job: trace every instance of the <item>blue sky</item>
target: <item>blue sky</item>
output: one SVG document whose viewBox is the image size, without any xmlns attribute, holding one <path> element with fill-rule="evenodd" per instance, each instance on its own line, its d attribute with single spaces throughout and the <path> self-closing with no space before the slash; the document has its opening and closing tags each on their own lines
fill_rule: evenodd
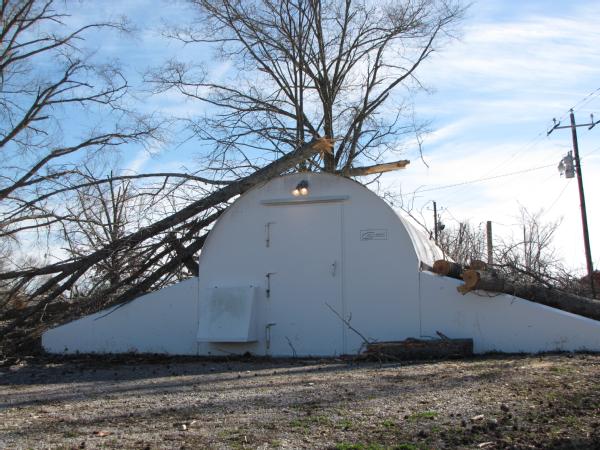
<svg viewBox="0 0 600 450">
<path fill-rule="evenodd" d="M 500 237 L 519 236 L 522 231 L 515 226 L 521 205 L 533 212 L 544 209 L 543 221 L 563 220 L 556 238 L 557 249 L 570 267 L 583 270 L 585 265 L 576 180 L 560 178 L 556 168 L 561 158 L 571 147 L 570 130 L 558 130 L 545 137 L 554 117 L 568 124 L 568 109 L 573 106 L 578 123 L 588 122 L 593 111 L 600 120 L 600 31 L 597 22 L 600 12 L 600 3 L 591 1 L 562 2 L 560 8 L 550 7 L 548 2 L 482 1 L 473 4 L 465 21 L 460 40 L 449 45 L 422 68 L 422 79 L 436 90 L 432 95 L 420 95 L 415 103 L 418 116 L 431 120 L 432 133 L 423 142 L 424 158 L 430 168 L 419 162 L 416 152 L 409 157 L 413 162 L 405 172 L 388 177 L 389 184 L 406 193 L 417 191 L 414 208 L 431 221 L 430 201 L 435 200 L 442 209 L 442 218 L 448 225 L 467 219 L 474 225 L 490 220 L 494 222 L 494 233 Z M 579 141 L 595 266 L 600 266 L 600 157 L 600 126 L 594 129 L 579 128 Z M 468 181 L 493 177 L 499 178 L 473 183 Z M 435 188 L 468 182 L 452 188 Z M 509 176 L 504 175 L 520 171 L 526 172 Z"/>
<path fill-rule="evenodd" d="M 569 130 L 556 131 L 546 138 L 553 116 L 568 123 L 568 109 L 574 106 L 577 122 L 589 122 L 589 114 L 595 112 L 600 120 L 600 43 L 600 1 L 561 2 L 557 7 L 546 1 L 474 1 L 468 12 L 457 40 L 451 40 L 422 67 L 418 76 L 432 91 L 415 96 L 415 110 L 418 118 L 430 123 L 431 132 L 423 140 L 423 155 L 428 167 L 421 161 L 415 145 L 409 145 L 406 155 L 412 162 L 407 170 L 384 176 L 381 187 L 405 194 L 415 213 L 431 224 L 431 201 L 437 201 L 444 222 L 451 225 L 457 221 L 468 220 L 475 225 L 492 219 L 497 237 L 520 236 L 521 230 L 515 226 L 521 205 L 533 212 L 544 209 L 543 220 L 563 220 L 556 239 L 556 246 L 568 265 L 579 270 L 585 267 L 576 181 L 560 178 L 556 166 L 572 145 Z M 131 36 L 105 36 L 100 43 L 90 39 L 87 44 L 96 49 L 98 58 L 117 58 L 126 66 L 133 80 L 138 80 L 146 67 L 158 65 L 168 57 L 206 59 L 210 54 L 195 54 L 179 44 L 164 39 L 159 32 L 163 21 L 177 22 L 191 18 L 185 2 L 136 0 L 92 2 L 85 0 L 77 4 L 73 18 L 83 22 L 96 19 L 108 9 L 113 16 L 127 15 L 139 30 Z M 579 128 L 580 145 L 595 266 L 600 266 L 600 126 L 594 129 Z M 138 171 L 191 168 L 193 156 L 179 147 L 154 148 L 154 157 L 140 148 L 123 149 L 122 168 Z M 199 107 L 174 95 L 151 97 L 143 93 L 138 96 L 144 108 L 182 115 L 197 112 Z M 223 62 L 215 62 L 214 71 L 225 69 Z M 471 182 L 482 177 L 485 181 Z"/>
</svg>

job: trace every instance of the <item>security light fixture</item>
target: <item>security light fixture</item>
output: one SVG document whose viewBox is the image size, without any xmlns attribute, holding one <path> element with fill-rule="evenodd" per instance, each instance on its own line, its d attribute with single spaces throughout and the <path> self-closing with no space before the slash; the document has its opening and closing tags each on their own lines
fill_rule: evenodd
<svg viewBox="0 0 600 450">
<path fill-rule="evenodd" d="M 300 181 L 292 192 L 293 197 L 294 196 L 305 196 L 308 194 L 309 190 L 308 188 L 309 186 L 308 182 L 305 180 L 301 180 L 303 181 Z"/>
</svg>

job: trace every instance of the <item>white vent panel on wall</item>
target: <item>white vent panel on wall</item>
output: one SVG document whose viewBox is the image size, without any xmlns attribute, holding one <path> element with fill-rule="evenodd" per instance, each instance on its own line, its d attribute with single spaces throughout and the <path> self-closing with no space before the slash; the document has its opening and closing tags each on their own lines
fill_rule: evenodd
<svg viewBox="0 0 600 450">
<path fill-rule="evenodd" d="M 257 340 L 256 323 L 256 304 L 257 288 L 248 286 L 242 287 L 218 287 L 206 290 L 201 300 L 201 315 L 198 336 L 198 342 L 252 342 Z"/>
</svg>

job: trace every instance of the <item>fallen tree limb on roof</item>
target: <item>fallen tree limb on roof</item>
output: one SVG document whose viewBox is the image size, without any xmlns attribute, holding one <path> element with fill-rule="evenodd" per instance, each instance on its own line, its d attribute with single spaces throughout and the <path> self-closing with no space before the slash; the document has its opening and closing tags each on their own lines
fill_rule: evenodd
<svg viewBox="0 0 600 450">
<path fill-rule="evenodd" d="M 42 267 L 0 273 L 0 280 L 15 280 L 18 287 L 35 279 L 41 279 L 41 284 L 28 296 L 31 307 L 1 330 L 5 336 L 16 328 L 23 326 L 43 313 L 47 305 L 72 288 L 90 269 L 116 252 L 127 251 L 137 247 L 146 241 L 152 242 L 144 252 L 145 262 L 137 273 L 135 279 L 130 278 L 128 284 L 120 283 L 98 293 L 95 297 L 116 294 L 109 300 L 112 304 L 126 301 L 151 289 L 154 283 L 192 257 L 202 247 L 205 237 L 197 238 L 197 233 L 211 224 L 220 214 L 219 207 L 238 195 L 285 172 L 315 154 L 330 151 L 333 142 L 325 137 L 314 140 L 245 177 L 221 187 L 205 197 L 152 224 L 114 241 L 90 254 Z M 180 230 L 183 234 L 179 245 L 173 246 L 173 235 L 166 233 L 182 225 L 186 227 Z M 147 261 L 160 262 L 162 258 L 167 258 L 174 248 L 177 254 L 150 272 L 151 267 Z M 8 295 L 1 306 L 7 304 L 12 298 Z M 205 217 L 195 217 L 212 211 L 217 211 Z M 182 242 L 190 242 L 185 247 Z M 119 293 L 115 294 L 116 289 L 120 289 Z"/>
<path fill-rule="evenodd" d="M 346 171 L 342 171 L 338 173 L 348 177 L 355 177 L 379 174 L 387 172 L 405 168 L 410 162 L 409 160 L 401 160 L 393 162 L 377 164 L 369 166 L 357 167 L 351 167 Z"/>
</svg>

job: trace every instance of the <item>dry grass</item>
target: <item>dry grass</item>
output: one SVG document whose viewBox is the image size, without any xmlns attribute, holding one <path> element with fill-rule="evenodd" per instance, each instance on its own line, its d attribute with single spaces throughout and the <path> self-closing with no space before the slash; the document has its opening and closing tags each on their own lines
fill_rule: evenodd
<svg viewBox="0 0 600 450">
<path fill-rule="evenodd" d="M 34 360 L 0 368 L 0 448 L 336 448 L 340 449 L 513 448 L 600 448 L 600 355 L 511 356 L 493 356 L 468 360 L 385 364 L 328 360 L 319 361 L 291 360 L 212 361 L 195 359 L 118 358 L 114 359 Z"/>
</svg>

